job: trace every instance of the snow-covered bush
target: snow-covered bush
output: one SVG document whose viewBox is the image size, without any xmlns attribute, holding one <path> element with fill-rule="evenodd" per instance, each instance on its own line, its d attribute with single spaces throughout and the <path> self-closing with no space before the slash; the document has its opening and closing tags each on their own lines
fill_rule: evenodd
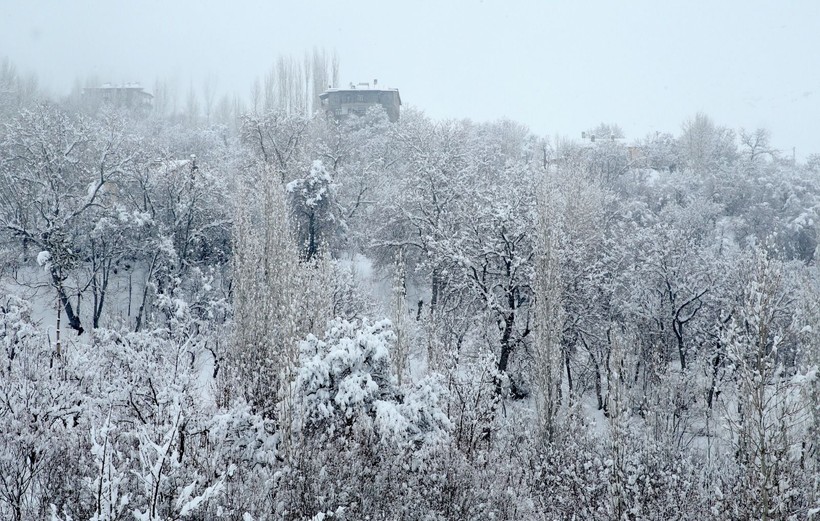
<svg viewBox="0 0 820 521">
<path fill-rule="evenodd" d="M 390 349 L 395 337 L 387 320 L 375 322 L 336 319 L 330 322 L 323 339 L 310 335 L 300 346 L 300 362 L 292 388 L 293 429 L 291 450 L 293 466 L 284 482 L 289 489 L 289 515 L 310 515 L 343 507 L 352 520 L 365 512 L 386 512 L 400 498 L 419 491 L 407 484 L 429 476 L 430 467 L 449 439 L 450 423 L 440 404 L 443 391 L 433 377 L 406 389 L 399 388 L 390 361 Z"/>
<path fill-rule="evenodd" d="M 9 297 L 0 309 L 0 428 L 0 518 L 14 520 L 46 518 L 51 503 L 76 505 L 79 513 L 87 513 L 88 496 L 75 480 L 84 473 L 88 462 L 83 453 L 89 442 L 84 437 L 90 419 L 83 413 L 90 394 L 83 357 L 72 350 L 59 357 L 47 338 L 31 321 L 31 304 L 19 298 Z"/>
<path fill-rule="evenodd" d="M 300 345 L 300 365 L 293 385 L 295 430 L 330 439 L 354 435 L 357 429 L 363 429 L 377 437 L 380 442 L 407 445 L 437 441 L 438 437 L 445 435 L 450 425 L 439 405 L 440 388 L 433 379 L 425 380 L 410 390 L 404 391 L 398 388 L 390 361 L 390 347 L 395 337 L 387 320 L 370 323 L 366 318 L 360 322 L 337 319 L 330 322 L 323 340 L 311 335 Z"/>
<path fill-rule="evenodd" d="M 11 363 L 17 355 L 19 344 L 28 337 L 37 336 L 38 330 L 31 320 L 31 304 L 11 294 L 0 307 L 0 343 L 5 351 L 5 362 L 0 369 L 0 375 L 4 374 L 3 370 L 11 371 Z"/>
</svg>

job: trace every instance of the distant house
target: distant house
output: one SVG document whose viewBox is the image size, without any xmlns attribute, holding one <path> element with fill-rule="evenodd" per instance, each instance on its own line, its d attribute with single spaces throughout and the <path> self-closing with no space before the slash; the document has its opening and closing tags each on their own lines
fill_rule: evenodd
<svg viewBox="0 0 820 521">
<path fill-rule="evenodd" d="M 392 122 L 399 120 L 401 101 L 398 89 L 381 89 L 377 87 L 377 80 L 374 80 L 372 88 L 369 83 L 352 84 L 346 89 L 330 88 L 319 96 L 322 108 L 326 112 L 338 118 L 342 118 L 352 114 L 357 115 L 364 115 L 368 108 L 378 105 L 383 107 Z"/>
<path fill-rule="evenodd" d="M 120 85 L 105 84 L 99 87 L 85 88 L 82 93 L 84 103 L 91 108 L 95 109 L 106 105 L 140 111 L 147 111 L 151 109 L 153 100 L 153 96 L 146 91 L 139 84 L 132 83 Z"/>
</svg>

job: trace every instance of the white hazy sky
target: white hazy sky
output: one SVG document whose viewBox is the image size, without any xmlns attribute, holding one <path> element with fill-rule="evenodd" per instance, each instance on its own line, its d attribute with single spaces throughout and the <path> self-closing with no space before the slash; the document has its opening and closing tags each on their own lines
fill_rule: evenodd
<svg viewBox="0 0 820 521">
<path fill-rule="evenodd" d="M 820 1 L 790 1 L 549 1 L 483 0 L 345 1 L 75 0 L 0 0 L 0 56 L 8 56 L 22 71 L 35 73 L 54 95 L 67 94 L 76 79 L 93 75 L 105 82 L 139 81 L 150 88 L 157 77 L 174 82 L 182 99 L 192 83 L 198 89 L 210 77 L 220 91 L 247 95 L 254 79 L 265 74 L 279 54 L 300 56 L 315 46 L 338 51 L 342 84 L 379 79 L 381 85 L 399 88 L 405 105 L 413 105 L 435 118 L 469 118 L 482 121 L 506 117 L 525 123 L 537 134 L 574 136 L 602 121 L 618 123 L 632 139 L 657 130 L 677 133 L 683 120 L 702 110 L 718 123 L 735 128 L 769 127 L 776 145 L 801 157 L 820 150 Z"/>
</svg>

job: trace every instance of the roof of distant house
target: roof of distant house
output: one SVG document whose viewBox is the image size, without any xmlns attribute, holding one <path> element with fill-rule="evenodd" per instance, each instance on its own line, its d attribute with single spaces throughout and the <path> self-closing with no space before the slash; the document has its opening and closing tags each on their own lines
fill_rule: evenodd
<svg viewBox="0 0 820 521">
<path fill-rule="evenodd" d="M 105 83 L 98 87 L 89 87 L 82 89 L 85 91 L 101 91 L 116 90 L 120 91 L 124 90 L 137 91 L 146 96 L 154 97 L 149 93 L 144 91 L 144 87 L 143 87 L 138 83 L 133 83 L 117 84 Z"/>
<path fill-rule="evenodd" d="M 351 86 L 347 88 L 328 88 L 318 96 L 322 99 L 326 98 L 331 93 L 357 93 L 362 91 L 375 92 L 395 92 L 399 99 L 399 104 L 401 104 L 401 99 L 398 88 L 384 88 L 373 86 L 366 84 L 355 85 L 351 84 Z"/>
</svg>

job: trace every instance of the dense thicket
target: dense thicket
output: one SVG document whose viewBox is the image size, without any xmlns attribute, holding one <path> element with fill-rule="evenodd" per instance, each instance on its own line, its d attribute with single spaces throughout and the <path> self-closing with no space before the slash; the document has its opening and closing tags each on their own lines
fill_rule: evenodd
<svg viewBox="0 0 820 521">
<path fill-rule="evenodd" d="M 610 135 L 580 142 L 540 139 L 515 122 L 434 121 L 410 108 L 393 124 L 379 110 L 341 121 L 302 112 L 307 102 L 255 103 L 249 112 L 219 122 L 192 107 L 185 117 L 103 110 L 89 114 L 76 104 L 45 101 L 6 64 L 0 78 L 0 513 L 3 519 L 702 519 L 804 519 L 820 512 L 820 307 L 816 258 L 820 172 L 816 156 L 801 164 L 778 154 L 764 130 L 734 133 L 699 113 L 680 130 L 627 143 L 616 125 L 601 125 L 591 132 Z"/>
</svg>

